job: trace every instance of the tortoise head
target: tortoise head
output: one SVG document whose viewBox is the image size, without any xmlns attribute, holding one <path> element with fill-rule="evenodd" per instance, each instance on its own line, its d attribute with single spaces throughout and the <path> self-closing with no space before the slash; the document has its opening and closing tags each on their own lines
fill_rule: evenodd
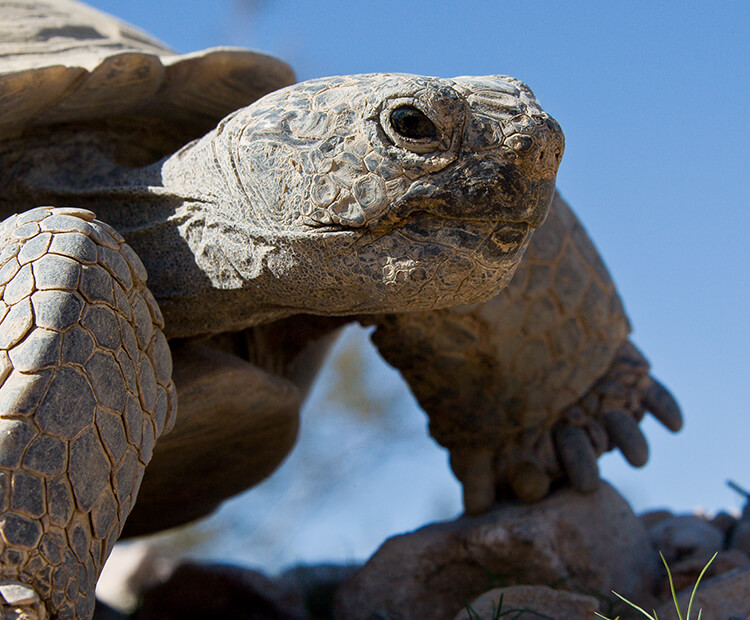
<svg viewBox="0 0 750 620">
<path fill-rule="evenodd" d="M 209 225 L 247 241 L 235 243 L 229 253 L 251 250 L 252 258 L 228 257 L 234 266 L 244 264 L 249 278 L 265 271 L 274 275 L 289 299 L 278 301 L 312 313 L 343 314 L 426 309 L 472 303 L 490 297 L 507 284 L 535 228 L 543 223 L 554 193 L 555 179 L 564 144 L 559 124 L 541 110 L 529 88 L 513 78 L 494 76 L 445 79 L 396 74 L 376 74 L 311 80 L 274 92 L 223 120 L 213 137 L 216 160 L 226 181 L 232 205 L 216 208 Z"/>
</svg>

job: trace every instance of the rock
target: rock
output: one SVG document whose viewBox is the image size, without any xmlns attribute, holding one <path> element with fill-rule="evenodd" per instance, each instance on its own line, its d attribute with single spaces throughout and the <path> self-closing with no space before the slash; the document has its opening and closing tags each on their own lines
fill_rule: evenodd
<svg viewBox="0 0 750 620">
<path fill-rule="evenodd" d="M 698 515 L 684 515 L 663 519 L 647 529 L 649 538 L 656 550 L 661 552 L 671 568 L 679 562 L 687 560 L 696 560 L 705 565 L 714 553 L 724 548 L 724 535 L 722 531 Z"/>
<path fill-rule="evenodd" d="M 647 530 L 663 520 L 674 517 L 674 514 L 668 510 L 663 509 L 659 510 L 652 510 L 638 516 L 644 526 Z"/>
<path fill-rule="evenodd" d="M 543 614 L 556 620 L 580 620 L 584 618 L 594 618 L 594 612 L 600 611 L 598 600 L 590 596 L 552 589 L 546 586 L 511 586 L 504 588 L 495 588 L 476 599 L 457 615 L 454 620 L 496 620 L 498 612 L 524 611 L 531 619 L 536 614 Z M 502 608 L 500 601 L 502 596 Z"/>
<path fill-rule="evenodd" d="M 128 614 L 122 613 L 97 600 L 92 620 L 129 620 L 130 616 Z"/>
<path fill-rule="evenodd" d="M 696 555 L 670 565 L 675 590 L 679 592 L 684 589 L 692 588 L 705 566 L 707 561 Z M 750 559 L 745 553 L 738 550 L 720 551 L 703 576 L 703 581 L 743 567 L 750 563 Z M 671 597 L 670 585 L 665 573 L 660 589 L 661 597 L 665 600 Z"/>
<path fill-rule="evenodd" d="M 737 524 L 737 518 L 724 511 L 721 511 L 714 516 L 710 521 L 710 523 L 724 533 L 725 537 L 729 538 Z"/>
<path fill-rule="evenodd" d="M 307 611 L 316 619 L 328 618 L 332 617 L 333 611 L 334 596 L 341 585 L 359 568 L 355 565 L 300 565 L 286 571 L 276 580 L 277 585 L 289 596 L 302 600 Z"/>
<path fill-rule="evenodd" d="M 494 587 L 517 585 L 548 585 L 607 595 L 614 590 L 645 605 L 656 604 L 651 595 L 658 580 L 658 563 L 643 526 L 622 497 L 609 484 L 603 483 L 595 493 L 583 495 L 568 489 L 560 490 L 541 502 L 531 505 L 516 503 L 503 504 L 482 517 L 462 517 L 454 521 L 431 525 L 411 533 L 388 539 L 376 553 L 338 592 L 335 607 L 336 620 L 397 617 L 401 620 L 441 620 L 455 616 L 466 602 Z"/>
<path fill-rule="evenodd" d="M 702 619 L 707 620 L 746 620 L 750 615 L 750 568 L 742 568 L 701 583 L 699 587 L 693 603 L 693 608 L 690 618 L 697 617 L 698 611 L 702 609 Z M 667 602 L 656 609 L 659 620 L 678 620 L 673 602 Z M 692 587 L 679 594 L 678 601 L 684 618 L 686 613 L 691 593 Z"/>
<path fill-rule="evenodd" d="M 141 607 L 131 616 L 133 620 L 173 620 L 189 618 L 220 618 L 224 620 L 310 620 L 302 600 L 282 588 L 269 578 L 255 571 L 234 566 L 199 564 L 187 562 L 178 566 L 167 582 L 155 586 L 144 593 Z"/>
<path fill-rule="evenodd" d="M 737 523 L 731 535 L 729 546 L 731 548 L 740 550 L 750 555 L 750 520 L 744 519 L 740 519 Z"/>
</svg>

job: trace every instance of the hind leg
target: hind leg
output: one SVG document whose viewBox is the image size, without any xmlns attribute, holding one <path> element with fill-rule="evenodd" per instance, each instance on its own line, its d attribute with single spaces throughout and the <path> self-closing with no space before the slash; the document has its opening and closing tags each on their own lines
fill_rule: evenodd
<svg viewBox="0 0 750 620">
<path fill-rule="evenodd" d="M 171 377 L 171 360 L 158 307 L 145 285 L 146 270 L 121 236 L 86 210 L 42 208 L 9 218 L 0 227 L 0 284 L 2 291 L 0 334 L 0 587 L 2 618 L 89 618 L 93 614 L 95 585 L 100 571 L 132 507 L 157 437 L 173 423 L 176 400 Z"/>
</svg>

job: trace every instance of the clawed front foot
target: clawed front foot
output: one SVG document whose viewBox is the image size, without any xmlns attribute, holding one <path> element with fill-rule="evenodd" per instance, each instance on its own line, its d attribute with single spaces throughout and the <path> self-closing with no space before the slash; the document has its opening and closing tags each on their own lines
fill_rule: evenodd
<svg viewBox="0 0 750 620">
<path fill-rule="evenodd" d="M 146 270 L 119 234 L 84 209 L 43 207 L 10 217 L 0 227 L 0 473 L 0 617 L 29 620 L 49 617 L 84 620 L 93 616 L 94 588 L 100 571 L 132 506 L 157 437 L 172 425 L 176 406 L 169 350 L 161 330 L 163 319 L 145 284 Z"/>
<path fill-rule="evenodd" d="M 542 499 L 556 480 L 564 480 L 580 492 L 592 492 L 597 489 L 599 481 L 598 457 L 605 452 L 617 448 L 632 466 L 641 467 L 646 463 L 649 453 L 647 441 L 638 425 L 648 411 L 667 428 L 676 433 L 682 426 L 682 416 L 679 406 L 669 391 L 648 373 L 648 363 L 629 341 L 621 349 L 606 374 L 580 400 L 564 410 L 552 426 L 524 431 L 513 437 L 489 446 L 451 446 L 451 467 L 463 486 L 464 506 L 467 514 L 477 514 L 486 511 L 498 497 L 511 496 L 530 502 Z"/>
<path fill-rule="evenodd" d="M 36 591 L 32 588 L 20 582 L 14 581 L 0 581 L 0 620 L 45 620 L 49 618 L 46 608 Z"/>
<path fill-rule="evenodd" d="M 598 487 L 599 473 L 597 460 L 604 452 L 617 448 L 633 467 L 642 467 L 647 462 L 649 454 L 648 443 L 638 425 L 648 411 L 669 430 L 675 432 L 681 429 L 683 421 L 679 406 L 670 392 L 648 373 L 648 363 L 632 343 L 627 342 L 621 349 L 609 370 L 582 399 L 567 409 L 553 428 L 553 439 L 562 473 L 570 482 L 573 487 L 583 492 L 592 492 Z"/>
</svg>

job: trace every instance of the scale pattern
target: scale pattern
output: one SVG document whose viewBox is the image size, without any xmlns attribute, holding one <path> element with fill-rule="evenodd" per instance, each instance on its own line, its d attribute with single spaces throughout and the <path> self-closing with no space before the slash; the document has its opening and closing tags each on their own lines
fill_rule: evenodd
<svg viewBox="0 0 750 620">
<path fill-rule="evenodd" d="M 373 316 L 367 322 L 378 327 L 372 339 L 386 360 L 401 371 L 430 420 L 430 431 L 437 441 L 451 451 L 453 471 L 466 486 L 466 476 L 483 478 L 481 500 L 466 506 L 471 512 L 483 511 L 492 500 L 496 486 L 498 495 L 515 495 L 530 501 L 545 496 L 553 479 L 566 478 L 581 491 L 593 491 L 598 483 L 597 456 L 617 446 L 632 465 L 642 466 L 648 458 L 648 445 L 637 425 L 648 408 L 672 431 L 680 427 L 679 407 L 649 374 L 649 364 L 627 338 L 631 329 L 612 279 L 583 227 L 564 201 L 556 194 L 547 222 L 536 232 L 510 285 L 487 302 L 426 313 Z M 488 475 L 470 473 L 483 457 Z"/>
<path fill-rule="evenodd" d="M 145 268 L 119 234 L 86 210 L 44 207 L 7 219 L 0 229 L 0 318 L 0 560 L 6 589 L 16 593 L 16 601 L 33 601 L 28 585 L 53 608 L 48 611 L 66 618 L 87 618 L 93 613 L 94 587 L 100 571 L 132 507 L 156 439 L 175 422 L 176 395 L 171 378 L 172 363 L 160 312 L 145 284 Z"/>
<path fill-rule="evenodd" d="M 274 366 L 274 355 L 311 375 L 316 363 L 300 353 L 316 334 L 309 316 L 364 319 L 378 325 L 374 339 L 387 359 L 401 370 L 430 417 L 431 433 L 451 451 L 451 464 L 463 485 L 467 512 L 482 512 L 503 492 L 531 500 L 544 496 L 552 480 L 566 478 L 585 491 L 597 483 L 596 454 L 617 445 L 634 465 L 645 461 L 646 446 L 637 424 L 647 408 L 671 429 L 679 427 L 679 407 L 648 374 L 648 365 L 627 340 L 628 326 L 616 291 L 588 238 L 559 198 L 548 224 L 532 238 L 547 212 L 563 147 L 563 134 L 523 83 L 503 75 L 446 79 L 392 74 L 323 78 L 292 86 L 293 73 L 284 63 L 258 53 L 221 48 L 179 57 L 137 30 L 72 0 L 15 0 L 0 7 L 0 208 L 6 214 L 45 204 L 88 206 L 128 238 L 139 258 L 117 232 L 83 209 L 38 208 L 0 225 L 0 616 L 90 618 L 98 574 L 131 509 L 157 437 L 173 424 L 176 401 L 163 317 L 145 284 L 146 272 L 174 340 L 184 412 L 173 436 L 186 468 L 166 450 L 150 464 L 142 499 L 200 496 L 203 503 L 171 502 L 166 521 L 162 501 L 146 503 L 140 528 L 190 521 L 239 489 L 224 460 L 241 450 L 249 455 L 247 485 L 277 463 L 296 430 L 296 391 Z M 256 373 L 239 356 L 249 327 L 269 330 Z M 245 415 L 264 415 L 264 432 L 244 432 L 224 414 Z M 278 345 L 283 321 L 304 323 L 300 342 Z M 258 408 L 222 385 L 270 395 Z M 184 340 L 212 336 L 230 346 L 214 351 Z M 210 381 L 195 352 L 202 350 L 218 381 Z M 506 287 L 531 237 L 531 245 L 513 283 Z M 237 440 L 229 450 L 224 437 L 234 432 Z M 418 132 L 402 123 L 417 118 Z M 149 495 L 149 478 L 161 481 Z"/>
<path fill-rule="evenodd" d="M 393 315 L 376 320 L 381 327 L 373 338 L 387 359 L 409 375 L 407 379 L 427 411 L 470 409 L 494 412 L 473 425 L 449 415 L 432 421 L 432 429 L 439 441 L 466 443 L 490 436 L 502 441 L 509 435 L 546 424 L 582 396 L 604 374 L 631 330 L 611 278 L 582 227 L 565 203 L 558 197 L 544 226 L 536 232 L 509 286 L 487 302 L 429 313 Z M 439 359 L 443 371 L 435 372 L 433 359 Z M 451 372 L 456 379 L 447 385 L 444 380 Z M 416 351 L 424 364 L 412 362 Z M 472 383 L 461 381 L 462 376 L 473 377 Z"/>
</svg>

